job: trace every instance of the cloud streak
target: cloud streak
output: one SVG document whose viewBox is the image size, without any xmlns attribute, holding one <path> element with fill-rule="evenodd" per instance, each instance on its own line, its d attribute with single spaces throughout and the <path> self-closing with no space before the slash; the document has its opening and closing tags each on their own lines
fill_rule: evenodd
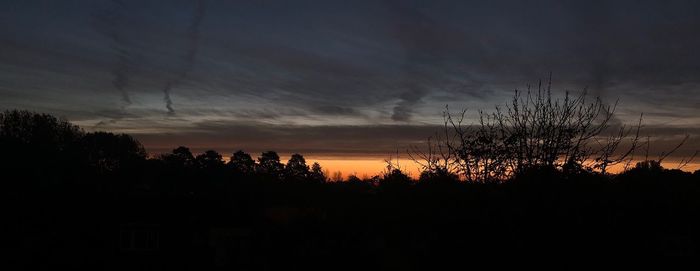
<svg viewBox="0 0 700 271">
<path fill-rule="evenodd" d="M 129 86 L 129 77 L 133 70 L 133 55 L 128 47 L 128 43 L 125 36 L 125 30 L 123 26 L 125 18 L 126 6 L 124 2 L 117 0 L 113 0 L 110 7 L 93 13 L 93 25 L 97 31 L 109 38 L 112 44 L 110 46 L 114 52 L 116 62 L 110 70 L 113 76 L 112 85 L 120 92 L 123 103 L 128 106 L 132 104 L 130 96 L 126 88 Z"/>
<path fill-rule="evenodd" d="M 688 128 L 700 124 L 700 65 L 700 17 L 694 12 L 700 8 L 698 1 L 649 2 L 629 1 L 602 2 L 520 1 L 497 0 L 485 2 L 445 1 L 273 1 L 176 1 L 166 4 L 159 0 L 47 1 L 0 1 L 0 108 L 24 108 L 62 115 L 91 127 L 102 121 L 98 128 L 169 136 L 187 132 L 194 123 L 219 120 L 252 121 L 252 126 L 271 127 L 290 125 L 323 126 L 344 125 L 375 127 L 377 138 L 392 134 L 386 130 L 396 126 L 441 123 L 440 113 L 446 103 L 452 108 L 488 109 L 508 101 L 512 90 L 545 79 L 551 70 L 554 90 L 578 91 L 588 85 L 589 93 L 602 95 L 609 102 L 621 99 L 616 116 L 624 123 L 632 122 L 644 111 L 647 124 L 668 124 Z M 290 134 L 309 131 L 304 129 L 287 129 Z M 270 129 L 255 131 L 276 134 Z"/>
<path fill-rule="evenodd" d="M 439 64 L 441 60 L 440 51 L 443 37 L 436 30 L 441 28 L 435 21 L 419 11 L 410 7 L 405 3 L 390 1 L 385 2 L 393 12 L 394 36 L 402 48 L 404 55 L 404 62 L 402 65 L 404 86 L 405 88 L 398 97 L 399 101 L 393 108 L 391 119 L 395 121 L 404 122 L 410 121 L 414 110 L 421 100 L 428 92 L 422 84 L 421 77 L 424 77 L 420 69 L 428 61 Z"/>
<path fill-rule="evenodd" d="M 173 87 L 186 78 L 189 73 L 193 68 L 199 47 L 200 26 L 205 14 L 205 0 L 194 0 L 195 5 L 191 23 L 188 28 L 187 45 L 186 53 L 184 57 L 184 63 L 180 72 L 176 74 L 174 79 L 168 81 L 162 90 L 168 114 L 175 114 L 175 111 L 171 97 L 171 91 Z"/>
</svg>

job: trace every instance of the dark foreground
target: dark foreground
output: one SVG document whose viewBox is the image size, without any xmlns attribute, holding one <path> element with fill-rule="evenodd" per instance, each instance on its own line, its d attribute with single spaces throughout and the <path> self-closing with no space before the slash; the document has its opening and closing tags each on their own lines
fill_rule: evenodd
<svg viewBox="0 0 700 271">
<path fill-rule="evenodd" d="M 7 228 L 3 229 L 7 244 L 14 248 L 9 261 L 19 269 L 86 268 L 96 270 L 199 270 L 224 269 L 253 270 L 358 269 L 377 268 L 391 270 L 431 269 L 440 264 L 457 263 L 465 266 L 486 256 L 502 258 L 516 256 L 574 259 L 605 257 L 660 255 L 698 256 L 700 249 L 700 176 L 677 171 L 629 172 L 613 179 L 593 176 L 564 177 L 552 174 L 520 179 L 503 184 L 471 184 L 439 181 L 402 185 L 372 184 L 364 182 L 322 183 L 283 182 L 248 179 L 227 179 L 211 176 L 191 179 L 162 176 L 110 176 L 69 184 L 47 184 L 29 189 L 18 179 L 5 179 L 15 190 L 4 197 L 11 200 L 4 215 Z"/>
<path fill-rule="evenodd" d="M 506 266 L 519 267 L 526 262 L 558 268 L 579 266 L 609 259 L 634 259 L 625 264 L 659 256 L 700 256 L 700 172 L 691 173 L 660 168 L 660 164 L 649 160 L 620 175 L 606 175 L 588 172 L 540 167 L 522 171 L 511 179 L 495 182 L 464 182 L 445 172 L 424 172 L 416 182 L 396 168 L 383 175 L 363 180 L 355 177 L 341 182 L 329 182 L 319 165 L 307 166 L 301 155 L 295 155 L 284 165 L 275 152 L 265 152 L 256 161 L 244 152 L 234 153 L 229 163 L 224 163 L 218 153 L 211 151 L 195 157 L 184 146 L 160 157 L 147 158 L 143 147 L 130 136 L 105 133 L 85 133 L 77 127 L 50 116 L 21 111 L 8 111 L 0 115 L 1 232 L 5 270 L 363 270 L 440 270 L 467 269 L 486 263 L 490 269 Z"/>
</svg>

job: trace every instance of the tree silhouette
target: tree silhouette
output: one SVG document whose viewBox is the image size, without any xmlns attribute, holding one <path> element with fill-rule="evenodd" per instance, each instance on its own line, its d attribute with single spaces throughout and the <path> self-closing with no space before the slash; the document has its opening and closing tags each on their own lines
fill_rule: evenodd
<svg viewBox="0 0 700 271">
<path fill-rule="evenodd" d="M 285 166 L 285 177 L 290 180 L 305 180 L 309 177 L 310 173 L 309 171 L 309 167 L 306 163 L 305 159 L 302 155 L 298 154 L 293 154 Z"/>
<path fill-rule="evenodd" d="M 199 155 L 195 158 L 196 163 L 200 169 L 211 170 L 218 170 L 224 166 L 224 162 L 221 155 L 217 152 L 213 150 L 207 150 L 206 152 Z"/>
<path fill-rule="evenodd" d="M 9 110 L 0 113 L 0 138 L 2 138 L 2 143 L 6 146 L 13 144 L 25 145 L 37 149 L 42 149 L 46 151 L 63 151 L 69 149 L 73 143 L 82 137 L 84 133 L 79 127 L 72 124 L 65 120 L 46 114 L 40 114 L 22 110 Z"/>
<path fill-rule="evenodd" d="M 312 181 L 316 182 L 323 183 L 327 181 L 327 177 L 325 175 L 321 166 L 318 162 L 314 162 L 311 167 L 311 170 L 309 174 L 309 179 Z"/>
<path fill-rule="evenodd" d="M 125 134 L 120 134 L 116 135 L 111 133 L 102 132 L 88 133 L 80 139 L 81 155 L 85 160 L 86 164 L 100 172 L 108 172 L 115 171 L 126 166 L 133 165 L 146 159 L 146 152 L 143 146 L 137 141 L 130 136 Z"/>
<path fill-rule="evenodd" d="M 345 181 L 348 183 L 361 183 L 362 181 L 359 177 L 353 174 L 352 174 L 348 176 Z"/>
<path fill-rule="evenodd" d="M 18 110 L 0 112 L 0 136 L 4 151 L 12 150 L 19 147 L 28 148 L 45 153 L 54 153 L 68 150 L 78 140 L 84 135 L 83 131 L 78 127 L 64 120 L 56 118 L 50 115 Z"/>
<path fill-rule="evenodd" d="M 384 177 L 380 180 L 379 187 L 384 190 L 389 191 L 400 191 L 409 187 L 414 183 L 409 176 L 404 173 L 401 169 L 397 168 L 391 168 L 382 176 Z"/>
<path fill-rule="evenodd" d="M 419 182 L 424 183 L 453 183 L 459 181 L 459 177 L 457 174 L 448 171 L 443 168 L 436 168 L 433 170 L 428 170 L 421 172 L 419 178 Z"/>
<path fill-rule="evenodd" d="M 469 182 L 500 182 L 532 169 L 554 169 L 572 173 L 579 173 L 583 171 L 606 173 L 610 166 L 630 161 L 634 152 L 639 146 L 639 132 L 642 120 L 635 126 L 610 125 L 617 103 L 610 106 L 597 97 L 588 100 L 585 90 L 580 96 L 572 96 L 567 91 L 561 99 L 552 96 L 551 83 L 544 87 L 541 82 L 535 90 L 530 87 L 524 92 L 516 90 L 510 103 L 502 107 L 498 105 L 492 113 L 480 111 L 476 123 L 469 124 L 465 123 L 466 108 L 457 114 L 452 114 L 447 107 L 444 113 L 444 132 L 435 136 L 436 141 L 427 140 L 427 147 L 410 149 L 409 156 L 420 164 L 424 171 L 429 171 L 426 176 L 458 174 Z M 623 151 L 620 147 L 625 140 L 631 141 Z M 604 136 L 604 132 L 611 135 Z"/>
<path fill-rule="evenodd" d="M 8 177 L 33 176 L 37 177 L 50 174 L 55 178 L 60 178 L 77 166 L 75 162 L 79 157 L 77 153 L 79 142 L 84 133 L 80 128 L 66 121 L 47 114 L 42 114 L 21 110 L 9 110 L 0 113 L 0 171 L 10 175 Z M 43 163 L 37 162 L 37 157 L 41 157 L 40 161 L 47 161 Z"/>
<path fill-rule="evenodd" d="M 228 165 L 232 168 L 235 173 L 240 174 L 245 176 L 253 174 L 255 170 L 255 162 L 249 154 L 239 150 L 232 155 L 229 161 Z"/>
<path fill-rule="evenodd" d="M 161 158 L 165 163 L 174 166 L 189 168 L 193 167 L 195 164 L 195 158 L 189 148 L 183 146 L 179 146 L 179 147 L 173 150 L 172 153 L 163 155 Z"/>
<path fill-rule="evenodd" d="M 258 159 L 258 163 L 256 166 L 256 172 L 268 178 L 279 179 L 282 177 L 284 166 L 280 161 L 280 157 L 276 152 L 272 151 L 267 151 L 262 153 Z"/>
</svg>

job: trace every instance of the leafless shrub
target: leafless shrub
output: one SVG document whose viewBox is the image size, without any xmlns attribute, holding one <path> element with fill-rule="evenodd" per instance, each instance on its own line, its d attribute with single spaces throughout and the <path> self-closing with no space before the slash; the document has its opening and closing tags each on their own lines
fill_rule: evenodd
<svg viewBox="0 0 700 271">
<path fill-rule="evenodd" d="M 414 145 L 410 146 L 407 152 L 409 159 L 413 161 L 418 165 L 421 172 L 426 172 L 438 176 L 448 176 L 446 175 L 454 174 L 459 171 L 458 166 L 455 162 L 455 158 L 452 146 L 454 139 L 454 135 L 448 128 L 449 123 L 445 117 L 444 128 L 442 132 L 436 132 L 434 136 L 428 137 L 425 146 L 422 148 Z M 447 108 L 443 113 L 447 114 Z"/>
<path fill-rule="evenodd" d="M 599 97 L 589 100 L 585 89 L 579 96 L 573 96 L 567 91 L 562 98 L 552 98 L 551 81 L 545 86 L 540 82 L 535 90 L 529 86 L 525 92 L 516 90 L 511 103 L 501 107 L 497 106 L 491 114 L 480 110 L 477 123 L 465 124 L 466 109 L 452 115 L 448 107 L 444 112 L 444 131 L 427 141 L 427 146 L 422 149 L 413 146 L 409 151 L 409 157 L 418 163 L 424 171 L 441 171 L 459 174 L 467 181 L 489 182 L 506 180 L 514 175 L 531 169 L 548 168 L 569 172 L 578 171 L 595 171 L 605 174 L 611 166 L 631 162 L 638 147 L 642 116 L 636 125 L 631 126 L 611 124 L 617 104 L 607 105 Z M 628 140 L 630 144 L 621 144 Z"/>
</svg>

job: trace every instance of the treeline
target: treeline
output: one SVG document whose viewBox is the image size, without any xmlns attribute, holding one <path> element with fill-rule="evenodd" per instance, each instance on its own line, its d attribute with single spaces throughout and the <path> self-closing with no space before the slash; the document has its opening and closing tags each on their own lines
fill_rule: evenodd
<svg viewBox="0 0 700 271">
<path fill-rule="evenodd" d="M 426 140 L 424 146 L 410 146 L 407 155 L 423 169 L 414 181 L 388 159 L 387 170 L 382 174 L 361 180 L 356 176 L 348 176 L 348 181 L 364 182 L 376 187 L 385 182 L 395 182 L 407 185 L 417 182 L 440 181 L 444 182 L 499 183 L 536 172 L 556 172 L 562 176 L 597 175 L 608 178 L 615 178 L 616 174 L 610 174 L 609 169 L 614 166 L 623 167 L 623 172 L 660 167 L 663 161 L 681 147 L 689 137 L 685 137 L 675 148 L 662 153 L 656 158 L 649 158 L 650 142 L 641 140 L 642 116 L 635 125 L 627 125 L 617 122 L 611 123 L 617 104 L 607 104 L 597 98 L 590 99 L 585 92 L 578 96 L 573 96 L 566 92 L 562 98 L 552 97 L 551 83 L 546 86 L 540 83 L 536 89 L 529 88 L 524 92 L 515 90 L 511 103 L 496 107 L 493 112 L 479 111 L 476 122 L 468 122 L 465 109 L 454 115 L 447 107 L 444 113 L 444 129 Z M 330 179 L 317 162 L 309 166 L 302 155 L 294 153 L 286 163 L 282 163 L 278 154 L 273 151 L 263 152 L 257 159 L 242 151 L 237 151 L 225 162 L 221 154 L 211 150 L 195 156 L 187 147 L 181 146 L 168 153 L 149 158 L 143 146 L 129 135 L 104 132 L 86 132 L 67 121 L 45 114 L 38 114 L 26 111 L 13 110 L 0 113 L 0 146 L 4 154 L 1 166 L 10 171 L 16 171 L 29 177 L 47 173 L 43 178 L 71 178 L 78 175 L 107 176 L 151 171 L 176 172 L 195 178 L 200 176 L 215 176 L 233 179 L 251 179 L 323 183 Z M 692 155 L 682 159 L 679 168 L 688 165 L 697 155 L 697 151 Z M 333 176 L 334 181 L 343 180 L 338 176 Z"/>
<path fill-rule="evenodd" d="M 590 145 L 565 143 L 566 139 L 579 138 L 534 130 L 501 131 L 497 126 L 466 125 L 459 133 L 441 132 L 442 140 L 433 139 L 429 148 L 413 148 L 412 156 L 426 167 L 416 180 L 409 177 L 399 168 L 391 165 L 385 173 L 364 180 L 352 175 L 342 182 L 331 182 L 319 164 L 307 165 L 302 155 L 295 154 L 284 164 L 275 152 L 265 152 L 255 158 L 239 150 L 227 162 L 213 150 L 195 156 L 185 146 L 150 159 L 141 144 L 131 136 L 101 132 L 86 132 L 64 120 L 49 115 L 15 110 L 0 113 L 0 171 L 3 183 L 3 241 L 14 249 L 8 257 L 13 270 L 26 269 L 81 268 L 93 270 L 205 270 L 238 269 L 246 270 L 369 269 L 411 270 L 472 265 L 486 257 L 524 256 L 548 262 L 545 258 L 575 259 L 610 256 L 672 255 L 693 256 L 700 255 L 700 170 L 693 173 L 661 167 L 660 158 L 634 164 L 621 174 L 610 174 L 581 156 L 593 153 Z M 629 159 L 626 151 L 606 152 L 607 163 Z M 455 129 L 459 123 L 446 114 L 446 128 Z M 512 139 L 513 134 L 525 133 L 524 138 Z M 566 127 L 541 123 L 542 127 Z"/>
</svg>

